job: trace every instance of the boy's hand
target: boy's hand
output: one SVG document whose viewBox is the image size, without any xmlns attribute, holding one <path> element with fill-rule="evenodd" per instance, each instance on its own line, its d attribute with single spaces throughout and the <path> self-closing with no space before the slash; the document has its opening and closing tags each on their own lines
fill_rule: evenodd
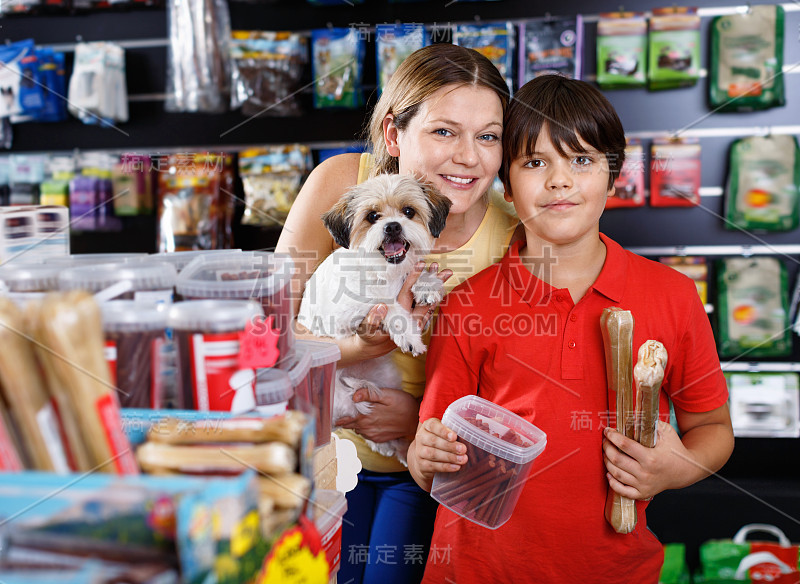
<svg viewBox="0 0 800 584">
<path fill-rule="evenodd" d="M 407 457 L 409 470 L 420 487 L 429 492 L 431 488 L 434 475 L 438 472 L 456 472 L 467 462 L 466 449 L 465 445 L 456 441 L 457 437 L 456 433 L 443 425 L 439 419 L 429 418 L 418 426 L 416 437 L 409 448 Z"/>
<path fill-rule="evenodd" d="M 648 499 L 665 490 L 682 486 L 674 483 L 688 471 L 687 465 L 692 465 L 692 457 L 671 425 L 662 421 L 658 421 L 658 436 L 655 448 L 648 448 L 608 427 L 604 429 L 603 452 L 609 485 L 619 495 L 635 500 Z"/>
</svg>

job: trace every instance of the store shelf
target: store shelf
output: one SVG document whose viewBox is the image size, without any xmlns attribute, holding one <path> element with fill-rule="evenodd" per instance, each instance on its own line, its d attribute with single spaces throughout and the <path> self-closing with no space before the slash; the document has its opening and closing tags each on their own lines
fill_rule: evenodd
<svg viewBox="0 0 800 584">
<path fill-rule="evenodd" d="M 800 372 L 800 363 L 796 362 L 775 362 L 729 361 L 727 362 L 721 362 L 721 367 L 724 372 L 749 372 L 753 373 L 766 372 Z"/>
<path fill-rule="evenodd" d="M 787 256 L 800 255 L 800 244 L 778 244 L 774 245 L 699 245 L 677 246 L 658 246 L 628 247 L 628 251 L 644 256 L 740 256 L 749 257 L 755 255 L 782 255 Z"/>
</svg>

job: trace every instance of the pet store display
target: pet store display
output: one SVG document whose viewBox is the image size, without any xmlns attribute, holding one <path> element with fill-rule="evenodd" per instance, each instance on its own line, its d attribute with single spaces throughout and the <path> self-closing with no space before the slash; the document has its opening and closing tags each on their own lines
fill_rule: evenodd
<svg viewBox="0 0 800 584">
<path fill-rule="evenodd" d="M 701 146 L 697 138 L 655 138 L 651 145 L 650 190 L 650 205 L 654 207 L 679 207 L 696 206 L 700 204 L 701 168 Z"/>
<path fill-rule="evenodd" d="M 669 8 L 655 8 L 649 22 L 648 49 L 649 61 L 647 77 L 649 90 L 659 90 L 690 86 L 696 84 L 699 77 L 701 65 L 700 60 L 701 44 L 700 29 L 701 21 L 694 8 L 673 6 Z"/>
<path fill-rule="evenodd" d="M 796 137 L 788 135 L 772 135 L 767 137 L 756 136 L 735 140 L 731 146 L 729 157 L 729 167 L 725 202 L 726 228 L 769 231 L 789 231 L 795 229 L 800 221 L 800 150 Z"/>
<path fill-rule="evenodd" d="M 363 104 L 362 85 L 363 63 L 367 42 L 362 38 L 357 28 L 343 28 L 317 29 L 312 31 L 312 73 L 314 82 L 314 107 L 318 109 L 331 108 L 357 108 Z"/>
<path fill-rule="evenodd" d="M 646 85 L 647 21 L 644 15 L 640 13 L 619 11 L 621 12 L 601 13 L 597 25 L 597 82 L 602 89 L 609 89 L 643 87 Z"/>
<path fill-rule="evenodd" d="M 169 41 L 167 55 L 167 89 L 166 110 L 172 112 L 195 112 L 218 113 L 228 110 L 230 86 L 230 46 L 231 30 L 228 3 L 223 0 L 169 0 L 167 4 L 167 29 Z"/>
<path fill-rule="evenodd" d="M 236 30 L 232 32 L 231 47 L 232 72 L 231 95 L 231 109 L 241 108 L 243 114 L 247 116 L 296 116 L 301 114 L 301 108 L 297 96 L 307 57 L 307 38 L 298 33 Z"/>
<path fill-rule="evenodd" d="M 784 437 L 795 438 L 800 437 L 800 378 L 797 373 L 757 372 L 727 372 L 726 379 L 729 390 L 731 419 L 735 437 Z"/>
<path fill-rule="evenodd" d="M 516 44 L 514 28 L 513 24 L 509 22 L 489 24 L 461 24 L 453 26 L 452 39 L 453 44 L 473 49 L 485 56 L 495 65 L 506 82 L 509 92 L 513 93 L 513 72 Z"/>
<path fill-rule="evenodd" d="M 710 106 L 714 111 L 729 112 L 744 112 L 782 106 L 785 104 L 785 85 L 783 76 L 784 42 L 784 9 L 779 5 L 748 6 L 745 12 L 715 17 L 711 23 L 711 48 L 708 85 Z"/>
<path fill-rule="evenodd" d="M 531 19 L 521 22 L 519 26 L 519 55 L 518 78 L 520 87 L 530 80 L 540 75 L 556 73 L 577 79 L 581 78 L 583 43 L 583 21 L 581 15 L 573 17 L 556 17 Z"/>
<path fill-rule="evenodd" d="M 786 268 L 779 259 L 771 257 L 754 257 L 750 258 L 725 258 L 716 263 L 716 279 L 718 294 L 718 346 L 721 357 L 746 357 L 750 359 L 761 357 L 785 357 L 791 353 L 791 330 L 789 320 L 789 293 Z"/>
<path fill-rule="evenodd" d="M 375 36 L 378 88 L 381 93 L 386 86 L 399 65 L 413 52 L 427 45 L 426 29 L 423 24 L 377 24 Z"/>
</svg>

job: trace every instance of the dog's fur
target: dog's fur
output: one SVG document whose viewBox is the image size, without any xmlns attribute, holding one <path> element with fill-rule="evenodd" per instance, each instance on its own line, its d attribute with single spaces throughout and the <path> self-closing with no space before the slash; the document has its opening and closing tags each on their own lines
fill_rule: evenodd
<svg viewBox="0 0 800 584">
<path fill-rule="evenodd" d="M 322 262 L 307 283 L 297 320 L 316 335 L 338 338 L 353 336 L 372 307 L 381 302 L 389 307 L 382 327 L 402 351 L 418 355 L 426 351 L 420 330 L 409 312 L 396 301 L 399 291 L 415 264 L 429 253 L 433 241 L 444 228 L 451 202 L 431 185 L 407 175 L 386 174 L 373 178 L 350 189 L 334 207 L 321 218 L 339 247 Z M 371 403 L 353 403 L 352 396 L 358 388 L 367 388 L 371 401 L 380 397 L 381 388 L 401 388 L 401 377 L 389 354 L 339 369 L 336 376 L 333 410 L 334 419 L 370 413 Z M 443 298 L 443 284 L 436 275 L 424 270 L 412 289 L 416 304 L 436 304 Z M 408 440 L 399 440 L 377 443 L 366 441 L 373 450 L 386 456 L 395 456 L 404 463 Z"/>
</svg>

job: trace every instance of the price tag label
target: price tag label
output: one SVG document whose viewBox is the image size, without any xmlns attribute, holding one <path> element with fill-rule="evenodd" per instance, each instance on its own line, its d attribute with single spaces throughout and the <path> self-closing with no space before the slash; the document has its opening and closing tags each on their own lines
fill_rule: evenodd
<svg viewBox="0 0 800 584">
<path fill-rule="evenodd" d="M 274 328 L 274 317 L 270 316 L 265 319 L 255 319 L 247 322 L 245 330 L 239 334 L 240 346 L 239 350 L 238 365 L 240 369 L 255 369 L 272 367 L 277 361 L 280 355 L 278 347 L 279 331 Z"/>
</svg>

